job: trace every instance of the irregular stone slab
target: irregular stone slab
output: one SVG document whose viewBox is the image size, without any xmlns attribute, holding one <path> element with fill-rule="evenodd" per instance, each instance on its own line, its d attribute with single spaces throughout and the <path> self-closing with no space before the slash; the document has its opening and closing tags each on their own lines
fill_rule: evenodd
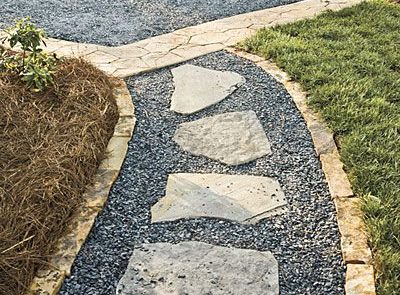
<svg viewBox="0 0 400 295">
<path fill-rule="evenodd" d="M 229 165 L 237 165 L 249 162 L 263 156 L 271 153 L 270 145 L 262 126 L 257 117 L 255 111 L 247 111 L 243 112 L 232 112 L 204 118 L 196 121 L 180 124 L 173 138 L 175 142 L 179 144 L 181 148 L 195 155 L 202 155 Z"/>
<path fill-rule="evenodd" d="M 262 294 L 269 295 L 279 295 L 278 264 L 271 252 L 221 247 L 198 242 L 184 242 L 177 244 L 163 243 L 147 244 L 141 249 L 135 249 L 125 273 L 117 287 L 117 295 L 132 295 L 136 294 L 147 295 L 182 295 L 186 294 L 195 295 L 204 295 L 208 294 L 217 295 L 258 295 Z"/>
<path fill-rule="evenodd" d="M 287 205 L 284 194 L 279 184 L 276 180 L 266 177 L 238 175 L 210 174 L 200 174 L 181 173 L 169 175 L 166 190 L 166 196 L 162 198 L 151 208 L 152 218 L 152 222 L 171 221 L 184 218 L 209 217 L 226 219 L 248 224 L 249 223 L 254 224 L 267 217 L 284 213 Z"/>
<path fill-rule="evenodd" d="M 192 65 L 186 64 L 170 70 L 172 71 L 175 90 L 171 99 L 171 105 L 170 109 L 176 112 L 184 114 L 190 114 L 205 108 L 219 102 L 232 93 L 245 82 L 245 79 L 240 75 L 236 73 L 227 71 L 216 71 Z"/>
</svg>

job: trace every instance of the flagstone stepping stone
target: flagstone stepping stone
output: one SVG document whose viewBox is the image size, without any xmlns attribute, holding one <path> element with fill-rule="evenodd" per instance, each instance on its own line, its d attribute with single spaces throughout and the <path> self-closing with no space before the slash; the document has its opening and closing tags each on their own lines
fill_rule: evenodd
<svg viewBox="0 0 400 295">
<path fill-rule="evenodd" d="M 246 81 L 240 74 L 228 71 L 218 71 L 187 64 L 172 69 L 173 80 L 175 88 L 175 90 L 172 96 L 170 109 L 176 112 L 184 114 L 190 114 L 198 111 L 219 102 L 232 93 Z"/>
<path fill-rule="evenodd" d="M 117 295 L 134 295 L 138 294 L 145 295 L 187 295 L 204 295 L 208 294 L 217 295 L 258 295 L 262 294 L 269 295 L 279 295 L 278 263 L 270 252 L 215 246 L 200 242 L 183 242 L 175 245 L 168 243 L 145 244 L 141 249 L 135 249 L 125 273 L 117 286 Z"/>
<path fill-rule="evenodd" d="M 263 219 L 268 217 L 286 212 L 286 207 L 287 203 L 283 192 L 278 182 L 272 178 L 256 176 L 216 174 L 203 174 L 179 173 L 177 174 L 170 174 L 167 181 L 166 196 L 162 198 L 151 208 L 152 218 L 152 222 L 171 221 L 184 218 L 209 217 L 226 219 L 248 224 L 254 224 Z"/>
<path fill-rule="evenodd" d="M 196 155 L 201 155 L 219 161 L 228 165 L 237 165 L 246 163 L 271 153 L 270 144 L 261 124 L 258 119 L 255 111 L 245 111 L 243 112 L 232 112 L 204 118 L 191 122 L 180 124 L 175 134 L 173 139 L 184 150 Z"/>
</svg>

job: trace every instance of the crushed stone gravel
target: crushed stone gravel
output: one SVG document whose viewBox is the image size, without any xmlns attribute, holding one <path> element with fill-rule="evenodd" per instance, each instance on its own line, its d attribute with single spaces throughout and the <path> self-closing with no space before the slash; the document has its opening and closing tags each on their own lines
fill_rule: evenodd
<svg viewBox="0 0 400 295">
<path fill-rule="evenodd" d="M 160 0 L 156 1 L 140 0 L 37 0 L 1 0 L 0 5 L 0 29 L 11 25 L 16 18 L 31 16 L 32 20 L 47 31 L 51 37 L 72 41 L 112 46 L 126 44 L 163 34 L 188 26 L 195 25 L 209 21 L 247 12 L 283 5 L 299 1 L 299 0 L 197 0 Z"/>
<path fill-rule="evenodd" d="M 224 51 L 220 51 L 193 60 L 188 63 L 217 70 L 227 70 L 236 72 L 246 77 L 246 83 L 222 102 L 191 115 L 179 115 L 169 110 L 170 99 L 173 91 L 172 75 L 168 68 L 132 77 L 127 80 L 136 109 L 137 123 L 127 156 L 119 177 L 113 187 L 105 208 L 98 218 L 87 240 L 76 259 L 71 277 L 64 282 L 60 295 L 84 294 L 88 295 L 115 294 L 116 285 L 126 269 L 130 254 L 143 243 L 194 241 L 206 242 L 214 245 L 271 251 L 279 262 L 280 295 L 295 294 L 344 294 L 344 276 L 345 270 L 341 256 L 335 210 L 317 157 L 314 151 L 311 138 L 305 123 L 284 87 L 252 63 Z M 268 218 L 255 225 L 244 225 L 224 220 L 201 218 L 154 224 L 150 223 L 150 209 L 164 194 L 168 174 L 177 172 L 242 174 L 274 177 L 279 181 L 286 195 L 289 212 L 283 215 Z M 190 121 L 225 112 L 255 110 L 271 143 L 273 153 L 244 165 L 229 167 L 217 162 L 182 151 L 172 139 L 175 131 L 180 123 Z"/>
</svg>

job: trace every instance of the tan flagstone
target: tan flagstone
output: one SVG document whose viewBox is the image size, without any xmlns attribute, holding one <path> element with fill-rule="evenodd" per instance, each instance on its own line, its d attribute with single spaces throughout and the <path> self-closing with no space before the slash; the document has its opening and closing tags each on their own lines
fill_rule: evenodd
<svg viewBox="0 0 400 295">
<path fill-rule="evenodd" d="M 270 144 L 263 128 L 254 111 L 245 111 L 243 112 L 231 112 L 203 118 L 195 121 L 180 124 L 176 131 L 173 139 L 183 149 L 195 155 L 207 157 L 211 159 L 216 160 L 228 165 L 238 165 L 250 162 L 271 153 Z"/>
<path fill-rule="evenodd" d="M 64 46 L 66 45 L 64 45 L 60 42 L 46 42 L 46 46 L 43 48 L 46 52 L 51 53 L 53 53 L 58 50 L 62 47 Z"/>
<path fill-rule="evenodd" d="M 142 70 L 147 68 L 150 66 L 144 61 L 143 57 L 138 57 L 136 58 L 128 58 L 124 59 L 122 58 L 117 60 L 112 63 L 118 70 L 120 70 L 124 69 L 133 71 L 138 69 L 138 68 Z M 153 53 L 149 53 L 147 55 L 151 54 Z M 160 53 L 157 54 L 160 55 Z M 144 57 L 146 56 L 145 54 Z"/>
<path fill-rule="evenodd" d="M 229 17 L 222 19 L 213 21 L 199 25 L 200 26 L 203 33 L 210 32 L 225 32 L 229 30 L 241 29 L 246 28 L 252 25 L 253 21 L 250 17 L 246 18 L 242 13 L 242 15 Z"/>
<path fill-rule="evenodd" d="M 84 44 L 68 42 L 63 46 L 59 48 L 54 51 L 53 52 L 61 56 L 83 56 L 91 53 L 97 51 L 97 47 L 96 45 L 88 44 Z M 61 41 L 57 43 L 59 44 L 62 42 L 67 42 L 65 41 Z"/>
<path fill-rule="evenodd" d="M 256 176 L 240 175 L 179 173 L 169 175 L 166 190 L 166 196 L 162 198 L 151 208 L 152 216 L 152 222 L 169 221 L 184 218 L 207 217 L 220 218 L 232 220 L 237 222 L 254 224 L 267 217 L 284 213 L 286 210 L 286 202 L 284 194 L 278 182 L 272 178 Z"/>
<path fill-rule="evenodd" d="M 176 30 L 174 33 L 174 34 L 182 36 L 186 36 L 193 37 L 193 36 L 207 32 L 209 32 L 210 27 L 209 29 L 208 25 L 202 24 L 201 24 L 197 26 L 192 26 Z"/>
<path fill-rule="evenodd" d="M 147 64 L 140 58 L 129 58 L 127 59 L 120 59 L 112 63 L 112 65 L 117 68 L 116 69 L 114 73 L 114 76 L 121 77 L 125 77 L 130 76 L 134 74 L 150 70 L 152 68 Z"/>
<path fill-rule="evenodd" d="M 184 36 L 172 33 L 164 35 L 163 35 L 158 38 L 155 42 L 150 42 L 143 48 L 150 52 L 154 53 L 161 52 L 165 53 L 170 51 L 173 49 L 178 47 L 183 44 L 187 44 L 190 38 L 189 36 Z"/>
<path fill-rule="evenodd" d="M 271 252 L 216 246 L 200 242 L 190 241 L 177 244 L 163 243 L 146 244 L 135 248 L 126 271 L 118 284 L 116 293 L 120 295 L 146 294 L 159 295 L 176 295 L 180 294 L 201 295 L 209 294 L 218 295 L 259 295 L 263 294 L 272 295 L 279 295 L 278 263 Z"/>
<path fill-rule="evenodd" d="M 223 43 L 227 41 L 230 37 L 229 35 L 223 32 L 205 32 L 194 36 L 190 39 L 189 44 L 206 45 L 216 43 Z"/>
<path fill-rule="evenodd" d="M 257 31 L 251 28 L 246 28 L 244 29 L 240 29 L 236 30 L 228 31 L 229 33 L 228 34 L 232 36 L 230 37 L 229 37 L 227 41 L 223 42 L 224 45 L 229 46 L 233 46 L 241 41 L 245 38 L 249 37 L 255 34 L 256 32 Z"/>
<path fill-rule="evenodd" d="M 180 43 L 178 44 L 171 42 L 170 43 L 158 41 L 156 42 L 150 43 L 144 47 L 144 48 L 150 52 L 155 53 L 161 53 L 165 54 L 165 53 L 170 51 L 175 48 L 179 47 Z"/>
<path fill-rule="evenodd" d="M 188 64 L 186 64 L 172 69 L 173 81 L 175 89 L 171 98 L 171 105 L 170 109 L 181 114 L 190 114 L 196 112 L 219 102 L 223 100 L 241 86 L 246 80 L 240 75 L 236 73 L 228 71 L 219 71 Z"/>
<path fill-rule="evenodd" d="M 108 63 L 96 63 L 98 64 L 93 64 L 101 70 L 108 74 L 109 75 L 114 75 L 114 74 L 117 70 L 117 69 L 114 64 Z"/>
<path fill-rule="evenodd" d="M 89 54 L 85 55 L 86 60 L 87 59 L 94 64 L 99 64 L 110 63 L 117 60 L 119 58 L 117 57 L 100 51 L 96 51 Z"/>
<path fill-rule="evenodd" d="M 124 45 L 116 47 L 103 47 L 98 50 L 102 52 L 118 57 L 122 59 L 133 58 L 139 58 L 149 53 L 150 52 L 141 47 L 139 47 L 134 44 L 130 44 L 128 45 Z"/>
<path fill-rule="evenodd" d="M 153 69 L 147 66 L 145 67 L 141 67 L 123 68 L 119 68 L 114 71 L 113 76 L 119 77 L 122 78 L 128 77 L 141 73 L 153 70 Z"/>
<path fill-rule="evenodd" d="M 174 53 L 170 52 L 164 53 L 159 52 L 161 53 L 151 53 L 147 55 L 142 57 L 141 60 L 151 69 L 160 67 L 160 65 L 166 66 L 176 64 L 183 61 L 182 57 L 179 56 Z"/>
<path fill-rule="evenodd" d="M 220 43 L 216 43 L 214 44 L 202 45 L 198 45 L 190 44 L 181 46 L 171 51 L 171 53 L 177 54 L 178 56 L 182 57 L 184 61 L 197 57 L 210 53 L 221 50 L 225 48 L 225 45 L 224 45 Z"/>
</svg>

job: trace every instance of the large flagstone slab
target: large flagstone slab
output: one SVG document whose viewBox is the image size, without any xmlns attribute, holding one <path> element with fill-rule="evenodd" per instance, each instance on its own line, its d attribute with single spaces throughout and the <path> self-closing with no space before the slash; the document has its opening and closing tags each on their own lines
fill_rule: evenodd
<svg viewBox="0 0 400 295">
<path fill-rule="evenodd" d="M 263 156 L 271 153 L 270 144 L 261 124 L 258 119 L 255 111 L 246 111 L 242 112 L 235 112 L 225 113 L 210 117 L 203 118 L 192 122 L 184 123 L 180 124 L 175 134 L 173 139 L 183 149 L 195 155 L 202 155 L 229 165 L 237 165 L 249 162 Z"/>
<path fill-rule="evenodd" d="M 254 224 L 263 219 L 275 215 L 285 213 L 287 203 L 283 192 L 278 182 L 272 178 L 255 176 L 215 174 L 202 174 L 180 173 L 169 175 L 166 190 L 166 195 L 162 198 L 151 208 L 152 218 L 152 222 L 171 221 L 184 218 L 208 217 L 225 219 L 247 224 Z"/>
<path fill-rule="evenodd" d="M 170 109 L 176 112 L 184 114 L 190 114 L 198 111 L 219 102 L 232 93 L 245 82 L 245 79 L 240 75 L 236 73 L 227 71 L 218 71 L 187 64 L 171 69 L 175 90 L 171 99 L 171 105 Z"/>
<path fill-rule="evenodd" d="M 271 252 L 213 246 L 200 242 L 183 242 L 175 245 L 167 243 L 144 244 L 142 249 L 135 249 L 125 273 L 117 286 L 117 294 L 124 295 L 185 295 L 204 295 L 208 294 L 217 295 L 261 295 L 279 295 L 278 264 Z"/>
</svg>

